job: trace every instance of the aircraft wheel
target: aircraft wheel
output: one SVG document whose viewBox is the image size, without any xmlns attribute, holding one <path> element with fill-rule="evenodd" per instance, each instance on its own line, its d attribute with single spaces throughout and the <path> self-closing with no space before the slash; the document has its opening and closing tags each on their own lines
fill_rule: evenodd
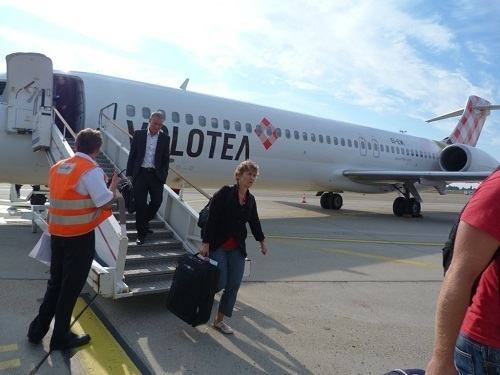
<svg viewBox="0 0 500 375">
<path fill-rule="evenodd" d="M 405 213 L 410 214 L 414 217 L 418 217 L 420 216 L 421 208 L 420 202 L 418 202 L 415 198 L 411 198 L 405 201 Z"/>
<path fill-rule="evenodd" d="M 320 198 L 320 204 L 323 209 L 330 209 L 331 206 L 330 205 L 331 200 L 330 199 L 330 194 L 332 193 L 323 193 Z"/>
<path fill-rule="evenodd" d="M 403 216 L 405 207 L 405 198 L 401 197 L 399 197 L 395 199 L 393 203 L 393 211 L 394 215 L 399 217 Z"/>
<path fill-rule="evenodd" d="M 341 195 L 336 193 L 332 194 L 331 195 L 330 204 L 330 208 L 335 210 L 339 210 L 342 207 L 343 203 L 343 199 Z"/>
<path fill-rule="evenodd" d="M 41 194 L 35 194 L 31 196 L 30 200 L 30 204 L 33 205 L 44 205 L 46 202 L 46 196 Z"/>
</svg>

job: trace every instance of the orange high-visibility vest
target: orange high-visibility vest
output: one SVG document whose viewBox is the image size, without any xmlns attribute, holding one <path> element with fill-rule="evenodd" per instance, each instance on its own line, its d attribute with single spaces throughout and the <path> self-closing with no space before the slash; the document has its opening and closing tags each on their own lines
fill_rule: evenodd
<svg viewBox="0 0 500 375">
<path fill-rule="evenodd" d="M 93 230 L 102 222 L 111 215 L 111 210 L 107 209 L 97 208 L 89 195 L 84 196 L 76 192 L 75 188 L 84 173 L 98 166 L 89 160 L 79 156 L 75 156 L 60 161 L 51 167 L 49 183 L 50 185 L 50 206 L 48 218 L 48 229 L 50 234 L 67 237 L 81 235 L 89 232 Z"/>
</svg>

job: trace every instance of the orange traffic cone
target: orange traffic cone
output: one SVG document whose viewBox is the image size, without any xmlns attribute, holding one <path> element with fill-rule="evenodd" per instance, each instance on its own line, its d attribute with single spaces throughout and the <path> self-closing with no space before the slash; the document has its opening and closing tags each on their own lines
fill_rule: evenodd
<svg viewBox="0 0 500 375">
<path fill-rule="evenodd" d="M 301 204 L 302 203 L 307 203 L 306 200 L 306 195 L 304 192 L 302 200 Z"/>
</svg>

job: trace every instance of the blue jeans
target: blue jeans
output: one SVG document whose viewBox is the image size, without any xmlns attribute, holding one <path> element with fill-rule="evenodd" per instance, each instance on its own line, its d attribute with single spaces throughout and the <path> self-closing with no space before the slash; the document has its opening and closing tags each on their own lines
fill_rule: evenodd
<svg viewBox="0 0 500 375">
<path fill-rule="evenodd" d="M 220 248 L 215 251 L 210 251 L 210 258 L 218 262 L 218 266 L 220 270 L 220 277 L 217 287 L 217 291 L 223 290 L 218 309 L 224 316 L 231 317 L 234 306 L 236 302 L 237 294 L 240 287 L 244 272 L 245 264 L 245 257 L 239 249 L 228 249 Z"/>
<path fill-rule="evenodd" d="M 460 375 L 500 375 L 500 349 L 493 348 L 479 343 L 469 338 L 462 333 L 460 333 L 455 348 L 455 365 Z"/>
</svg>

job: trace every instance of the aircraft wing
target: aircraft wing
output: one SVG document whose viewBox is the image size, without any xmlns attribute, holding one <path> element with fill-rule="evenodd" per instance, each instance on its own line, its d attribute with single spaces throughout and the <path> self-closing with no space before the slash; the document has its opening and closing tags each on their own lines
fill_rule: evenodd
<svg viewBox="0 0 500 375">
<path fill-rule="evenodd" d="M 343 175 L 356 182 L 375 183 L 398 183 L 411 181 L 412 182 L 418 182 L 422 184 L 429 185 L 456 182 L 480 182 L 490 175 L 493 171 L 467 172 L 426 171 L 414 171 L 360 170 L 344 170 Z"/>
</svg>

